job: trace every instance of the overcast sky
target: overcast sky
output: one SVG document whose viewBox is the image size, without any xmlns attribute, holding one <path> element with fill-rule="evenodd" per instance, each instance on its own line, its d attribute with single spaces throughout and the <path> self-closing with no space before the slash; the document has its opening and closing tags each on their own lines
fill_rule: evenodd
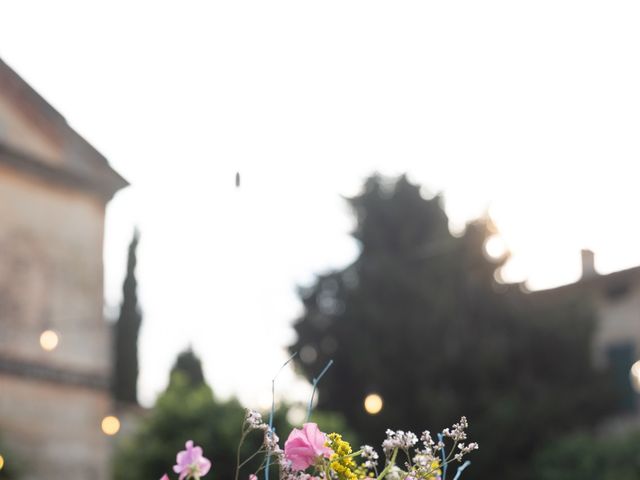
<svg viewBox="0 0 640 480">
<path fill-rule="evenodd" d="M 139 387 L 147 405 L 166 384 L 167 372 L 177 353 L 191 343 L 203 359 L 207 378 L 221 396 L 236 394 L 249 406 L 269 404 L 271 378 L 286 357 L 285 346 L 293 340 L 292 321 L 300 312 L 294 286 L 310 282 L 315 274 L 350 263 L 358 251 L 348 234 L 353 224 L 341 195 L 353 195 L 370 172 L 407 173 L 429 193 L 443 192 L 452 228 L 459 231 L 466 221 L 489 211 L 514 257 L 502 274 L 510 281 L 528 280 L 530 288 L 544 288 L 576 280 L 579 274 L 579 252 L 584 246 L 596 250 L 596 267 L 603 273 L 640 264 L 638 162 L 640 152 L 640 3 L 634 1 L 351 1 L 77 1 L 21 0 L 0 2 L 0 56 L 35 88 L 133 184 L 113 200 L 108 212 L 105 260 L 107 305 L 117 312 L 128 240 L 136 223 L 142 231 L 138 276 L 144 319 L 141 341 L 142 372 Z M 279 382 L 279 392 L 291 399 L 304 399 L 310 390 L 287 369 Z M 242 188 L 234 189 L 235 171 L 242 173 Z"/>
</svg>

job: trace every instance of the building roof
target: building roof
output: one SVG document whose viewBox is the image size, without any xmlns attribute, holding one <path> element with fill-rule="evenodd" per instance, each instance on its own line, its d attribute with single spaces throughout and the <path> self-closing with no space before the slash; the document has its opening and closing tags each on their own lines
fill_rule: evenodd
<svg viewBox="0 0 640 480">
<path fill-rule="evenodd" d="M 607 274 L 595 274 L 582 277 L 576 282 L 548 289 L 531 292 L 533 295 L 544 296 L 562 296 L 568 294 L 590 291 L 601 291 L 613 296 L 626 290 L 634 283 L 640 283 L 640 266 L 637 266 Z"/>
<path fill-rule="evenodd" d="M 55 183 L 59 183 L 94 194 L 107 201 L 119 190 L 127 186 L 128 182 L 112 168 L 106 158 L 73 129 L 69 125 L 63 116 L 57 111 L 0 58 L 0 98 L 11 110 L 10 116 L 21 118 L 0 118 L 0 163 Z M 46 148 L 37 148 L 32 138 L 17 134 L 18 129 L 15 125 L 21 128 L 20 133 L 28 132 L 34 135 Z M 3 130 L 3 122 L 10 125 Z M 4 115 L 0 108 L 0 117 Z M 4 116 L 8 117 L 6 108 Z"/>
</svg>

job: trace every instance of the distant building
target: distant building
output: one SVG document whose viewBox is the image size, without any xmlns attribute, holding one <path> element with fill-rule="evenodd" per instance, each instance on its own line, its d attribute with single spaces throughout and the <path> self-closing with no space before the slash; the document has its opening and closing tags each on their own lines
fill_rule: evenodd
<svg viewBox="0 0 640 480">
<path fill-rule="evenodd" d="M 640 266 L 604 275 L 599 275 L 595 269 L 594 252 L 587 250 L 582 250 L 582 276 L 577 282 L 552 289 L 535 292 L 534 295 L 551 299 L 564 297 L 575 293 L 581 294 L 593 304 L 597 312 L 599 322 L 595 337 L 594 354 L 596 362 L 601 365 L 609 365 L 621 395 L 619 406 L 624 419 L 640 421 L 637 389 L 640 387 L 640 363 L 632 370 L 633 365 L 640 359 Z"/>
<path fill-rule="evenodd" d="M 109 381 L 111 366 L 110 328 L 103 318 L 103 242 L 105 207 L 114 194 L 128 183 L 109 166 L 106 159 L 74 131 L 59 114 L 0 59 L 0 437 L 4 445 L 20 460 L 27 480 L 106 480 L 108 476 L 109 440 L 101 431 L 101 419 L 112 411 Z M 15 460 L 5 455 L 5 464 Z M 53 331 L 40 338 L 43 331 Z"/>
</svg>

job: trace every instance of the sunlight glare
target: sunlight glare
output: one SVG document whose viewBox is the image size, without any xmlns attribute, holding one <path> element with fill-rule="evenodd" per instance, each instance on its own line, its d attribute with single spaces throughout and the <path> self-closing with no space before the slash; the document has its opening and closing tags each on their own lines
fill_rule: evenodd
<svg viewBox="0 0 640 480">
<path fill-rule="evenodd" d="M 484 248 L 485 251 L 488 256 L 493 259 L 498 259 L 504 256 L 508 252 L 507 246 L 502 236 L 498 235 L 492 235 L 485 241 Z"/>
</svg>

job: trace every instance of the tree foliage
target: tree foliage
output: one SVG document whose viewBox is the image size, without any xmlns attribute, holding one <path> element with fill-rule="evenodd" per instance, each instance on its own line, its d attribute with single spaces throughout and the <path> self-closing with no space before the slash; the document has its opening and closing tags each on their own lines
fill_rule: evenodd
<svg viewBox="0 0 640 480">
<path fill-rule="evenodd" d="M 368 179 L 361 194 L 349 200 L 357 221 L 353 235 L 360 245 L 360 256 L 347 268 L 321 275 L 312 286 L 299 290 L 305 313 L 294 323 L 298 338 L 290 351 L 301 351 L 296 365 L 310 380 L 330 357 L 337 363 L 319 386 L 319 407 L 341 412 L 368 442 L 379 443 L 386 428 L 422 430 L 438 429 L 465 415 L 471 420 L 471 434 L 481 447 L 473 462 L 474 478 L 529 478 L 528 465 L 531 453 L 545 444 L 557 433 L 573 427 L 598 421 L 609 406 L 607 390 L 603 377 L 591 367 L 591 341 L 596 318 L 587 304 L 576 298 L 548 303 L 542 297 L 525 294 L 519 288 L 496 283 L 495 272 L 508 258 L 493 259 L 485 255 L 484 245 L 495 229 L 486 218 L 470 223 L 462 236 L 451 235 L 440 197 L 424 199 L 419 188 L 404 177 L 390 179 L 374 176 Z M 361 405 L 366 394 L 378 392 L 386 402 L 379 416 L 367 416 Z"/>
<path fill-rule="evenodd" d="M 137 261 L 136 252 L 139 240 L 139 233 L 136 229 L 128 250 L 127 271 L 123 286 L 123 299 L 118 320 L 115 325 L 114 346 L 113 391 L 115 399 L 119 402 L 137 404 L 137 382 L 139 370 L 138 361 L 138 338 L 142 317 L 138 304 L 137 291 L 137 281 L 135 275 L 135 270 Z"/>
<path fill-rule="evenodd" d="M 178 372 L 182 372 L 183 376 L 193 388 L 204 384 L 205 382 L 201 361 L 195 354 L 191 347 L 179 354 L 174 365 L 171 370 L 170 381 L 174 379 L 175 375 L 173 373 Z"/>
<path fill-rule="evenodd" d="M 244 410 L 236 400 L 225 402 L 217 400 L 210 389 L 206 384 L 192 385 L 187 376 L 182 372 L 174 372 L 169 387 L 158 399 L 154 407 L 143 421 L 135 435 L 122 443 L 115 458 L 114 470 L 116 480 L 137 480 L 141 478 L 159 478 L 165 473 L 171 473 L 177 452 L 184 449 L 186 440 L 191 440 L 203 447 L 206 457 L 212 460 L 213 466 L 210 475 L 212 479 L 232 479 L 236 463 L 235 451 L 244 417 Z"/>
<path fill-rule="evenodd" d="M 587 433 L 580 433 L 563 438 L 551 444 L 535 457 L 534 466 L 534 477 L 539 480 L 583 480 L 587 478 L 597 478 L 601 480 L 637 480 L 640 476 L 640 432 L 636 431 L 630 433 L 614 435 L 599 438 Z"/>
<path fill-rule="evenodd" d="M 200 359 L 189 349 L 180 354 L 171 373 L 169 386 L 158 398 L 155 405 L 141 421 L 135 433 L 121 442 L 114 458 L 114 480 L 138 480 L 144 478 L 160 478 L 164 472 L 170 473 L 178 451 L 183 450 L 188 439 L 203 447 L 205 456 L 212 461 L 212 469 L 206 478 L 213 480 L 233 480 L 235 471 L 237 448 L 245 415 L 245 409 L 236 399 L 224 400 L 216 398 L 211 388 L 203 381 L 193 381 L 203 378 Z M 311 419 L 329 431 L 346 431 L 347 438 L 352 438 L 340 416 L 324 412 L 316 412 Z M 282 405 L 275 411 L 274 424 L 282 445 L 292 427 L 287 420 L 288 405 Z M 263 439 L 261 432 L 252 432 L 243 445 L 242 458 L 246 458 L 258 449 Z M 242 469 L 240 478 L 244 480 L 259 467 L 259 458 L 252 462 Z"/>
</svg>

